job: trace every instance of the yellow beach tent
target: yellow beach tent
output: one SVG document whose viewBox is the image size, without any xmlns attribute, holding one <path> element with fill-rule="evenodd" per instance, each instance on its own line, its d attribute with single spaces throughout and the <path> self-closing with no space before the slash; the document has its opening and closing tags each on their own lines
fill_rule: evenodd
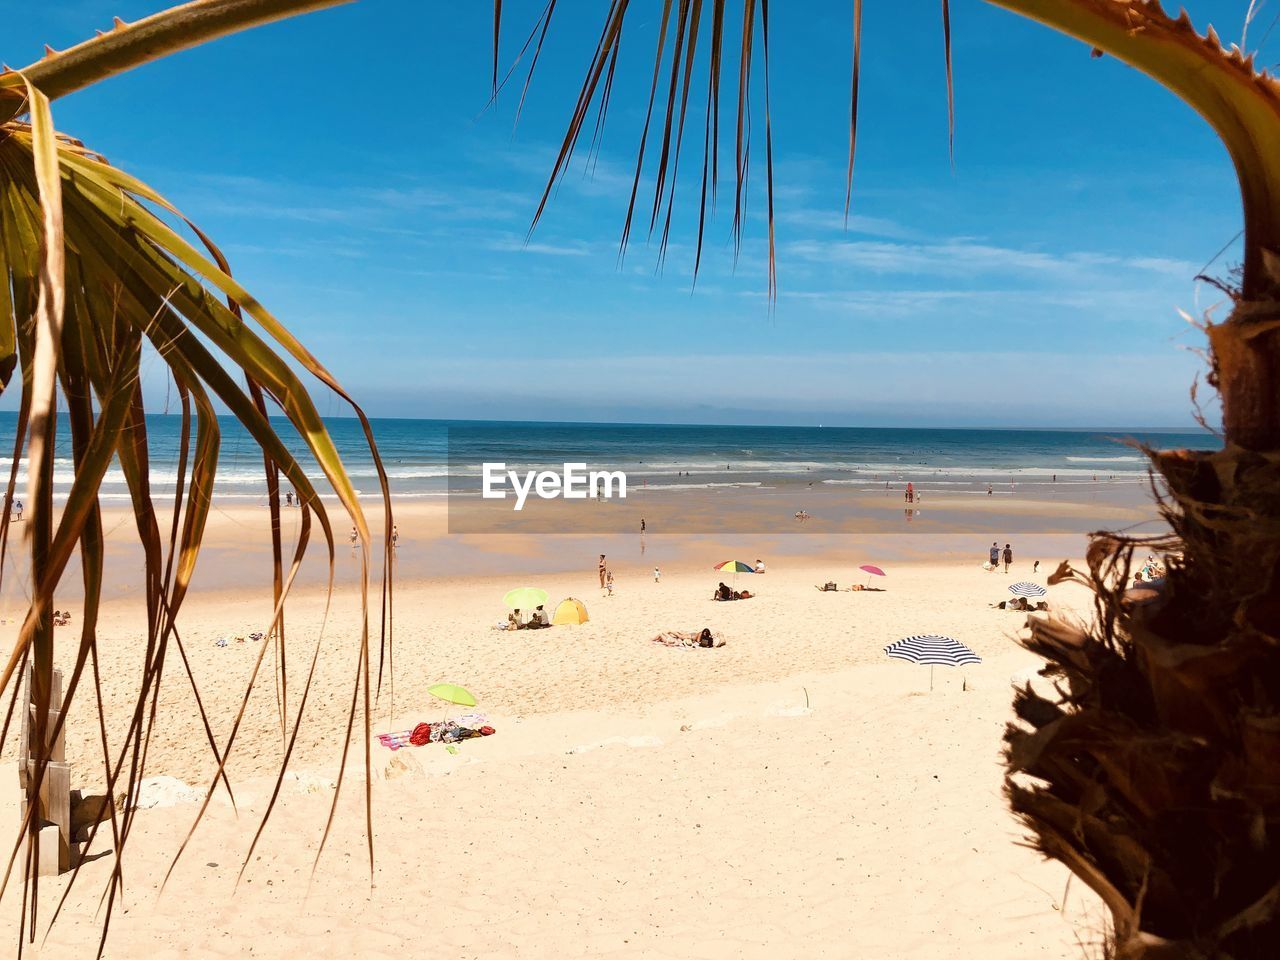
<svg viewBox="0 0 1280 960">
<path fill-rule="evenodd" d="M 585 605 L 581 601 L 574 598 L 568 598 L 558 603 L 551 623 L 558 625 L 563 624 L 581 624 L 587 622 L 589 618 Z"/>
</svg>

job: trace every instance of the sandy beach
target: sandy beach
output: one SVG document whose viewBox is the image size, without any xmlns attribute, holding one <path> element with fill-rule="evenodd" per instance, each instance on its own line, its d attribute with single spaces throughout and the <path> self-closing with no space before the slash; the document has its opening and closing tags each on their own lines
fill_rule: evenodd
<svg viewBox="0 0 1280 960">
<path fill-rule="evenodd" d="M 359 650 L 358 556 L 346 543 L 338 547 L 332 612 L 324 623 L 323 561 L 310 571 L 288 605 L 285 706 L 292 727 L 311 654 L 320 643 L 316 674 L 280 802 L 238 885 L 237 877 L 283 758 L 276 652 L 249 638 L 270 616 L 264 515 L 248 507 L 215 511 L 200 583 L 181 616 L 181 638 L 215 735 L 223 743 L 260 653 L 263 667 L 228 766 L 237 807 L 220 790 L 163 892 L 159 885 L 216 769 L 189 685 L 176 656 L 164 684 L 148 759 L 149 784 L 126 858 L 126 901 L 114 918 L 105 956 L 384 956 L 433 949 L 446 956 L 675 956 L 1076 957 L 1101 938 L 1103 914 L 1063 870 L 1025 847 L 1001 799 L 1000 735 L 1010 714 L 1011 678 L 1031 675 L 1039 664 L 1012 640 L 1025 615 L 993 609 L 1014 579 L 1042 580 L 1059 560 L 1082 553 L 1084 538 L 1066 533 L 1022 537 L 1010 574 L 981 569 L 988 540 L 972 535 L 839 535 L 586 537 L 447 536 L 442 513 L 420 505 L 399 513 L 393 652 L 370 723 L 375 735 L 443 718 L 448 708 L 424 692 L 434 682 L 464 684 L 497 734 L 456 746 L 369 747 L 375 850 L 372 885 L 364 832 L 365 742 L 359 717 L 329 847 L 311 870 L 334 789 Z M 118 744 L 141 662 L 142 610 L 128 559 L 128 526 L 109 516 L 115 554 L 100 628 L 108 738 Z M 82 957 L 97 943 L 100 897 L 113 863 L 105 827 L 40 957 Z M 526 584 L 584 601 L 591 621 L 542 631 L 500 632 L 505 590 Z M 979 665 L 931 670 L 884 657 L 886 643 L 917 632 L 950 634 L 983 657 Z M 78 697 L 70 715 L 66 748 L 76 786 L 100 789 L 101 748 L 92 696 Z M 767 560 L 768 573 L 738 577 L 757 596 L 738 603 L 713 603 L 719 559 Z M 671 649 L 651 641 L 657 631 L 706 628 L 727 642 L 720 649 Z M 818 593 L 817 583 L 865 583 L 864 562 L 884 566 L 883 591 Z M 1068 585 L 1050 590 L 1053 605 L 1088 615 L 1088 595 Z M 595 571 L 598 551 L 608 552 L 617 592 L 605 598 Z M 43 878 L 40 892 L 51 908 L 66 878 Z M 16 885 L 4 897 L 4 916 L 17 925 L 20 899 Z M 8 596 L 4 630 L 13 633 L 20 597 Z"/>
</svg>

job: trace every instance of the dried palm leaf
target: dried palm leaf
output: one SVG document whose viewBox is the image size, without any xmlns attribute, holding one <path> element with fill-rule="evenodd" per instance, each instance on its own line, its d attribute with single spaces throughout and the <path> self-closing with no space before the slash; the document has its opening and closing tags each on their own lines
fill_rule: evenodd
<svg viewBox="0 0 1280 960">
<path fill-rule="evenodd" d="M 184 652 L 176 621 L 196 567 L 215 485 L 220 439 L 213 399 L 225 405 L 262 448 L 271 504 L 275 610 L 269 628 L 280 670 L 286 659 L 283 606 L 316 522 L 329 551 L 330 591 L 333 579 L 333 538 L 328 506 L 267 417 L 267 400 L 283 412 L 361 536 L 362 632 L 353 656 L 353 691 L 338 788 L 357 717 L 364 723 L 366 775 L 371 694 L 368 582 L 373 561 L 365 513 L 315 403 L 293 364 L 350 403 L 339 383 L 296 337 L 236 281 L 219 249 L 158 193 L 54 128 L 49 100 L 158 54 L 257 22 L 328 4 L 223 0 L 194 4 L 114 31 L 25 69 L 0 75 L 0 380 L 20 389 L 18 428 L 0 526 L 5 535 L 23 448 L 29 462 L 28 523 L 23 525 L 32 563 L 31 603 L 14 645 L 0 667 L 0 692 L 9 696 L 2 738 L 16 710 L 21 665 L 32 664 L 35 744 L 26 815 L 7 859 L 1 890 L 17 867 L 24 880 L 23 932 L 34 938 L 39 912 L 39 794 L 49 768 L 49 753 L 88 670 L 97 700 L 105 792 L 129 798 L 109 814 L 115 860 L 105 893 L 104 940 L 123 879 L 122 860 L 137 812 L 133 799 L 145 772 L 163 681 L 176 653 L 194 693 L 216 768 L 205 799 L 220 785 L 232 792 L 226 772 L 255 673 L 228 738 L 217 743 Z M 112 743 L 103 717 L 96 630 L 105 555 L 97 491 L 113 458 L 124 473 L 143 551 L 147 616 L 143 670 L 125 736 Z M 157 496 L 148 482 L 150 449 L 139 373 L 144 343 L 152 348 L 178 388 L 182 417 L 172 521 L 162 531 Z M 51 678 L 56 657 L 51 615 L 54 591 L 78 551 L 85 591 L 82 625 L 59 715 L 50 714 Z M 66 410 L 76 477 L 56 523 L 51 492 L 57 408 Z M 298 545 L 287 574 L 283 569 L 278 497 L 281 474 L 297 491 L 302 514 Z M 293 705 L 283 673 L 278 675 L 284 776 L 296 740 L 312 676 Z M 389 550 L 391 517 L 387 485 L 368 420 L 354 403 L 379 472 L 385 517 L 384 544 Z M 388 562 L 384 554 L 381 652 L 390 656 Z M 373 855 L 371 814 L 367 814 L 370 863 Z"/>
</svg>

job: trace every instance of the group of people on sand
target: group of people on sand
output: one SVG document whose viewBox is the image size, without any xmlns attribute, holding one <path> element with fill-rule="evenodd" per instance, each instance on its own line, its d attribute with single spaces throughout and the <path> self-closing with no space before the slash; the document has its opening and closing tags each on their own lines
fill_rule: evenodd
<svg viewBox="0 0 1280 960">
<path fill-rule="evenodd" d="M 690 647 L 711 648 L 724 646 L 724 639 L 715 637 L 708 628 L 704 627 L 700 632 L 686 632 L 667 630 L 660 633 L 653 637 L 651 641 L 670 647 Z"/>
<path fill-rule="evenodd" d="M 612 571 L 608 567 L 605 554 L 600 554 L 598 565 L 600 583 L 600 587 L 606 592 L 605 595 L 611 598 L 614 594 L 614 576 Z M 660 572 L 656 566 L 654 569 L 656 583 L 660 578 Z"/>
<path fill-rule="evenodd" d="M 727 601 L 749 599 L 754 595 L 749 590 L 738 591 L 730 587 L 723 582 L 720 582 L 714 594 L 712 599 L 718 601 Z"/>
<path fill-rule="evenodd" d="M 1042 600 L 1033 602 L 1024 596 L 1019 596 L 990 605 L 996 608 L 1005 610 L 1030 612 L 1037 611 L 1045 611 L 1049 609 L 1047 602 Z"/>
<path fill-rule="evenodd" d="M 1143 565 L 1134 575 L 1134 586 L 1139 586 L 1161 580 L 1165 577 L 1167 572 L 1165 564 L 1153 554 L 1149 554 Z"/>
<path fill-rule="evenodd" d="M 600 588 L 605 591 L 606 597 L 612 597 L 614 593 L 614 575 L 608 564 L 606 554 L 598 554 L 598 572 Z M 721 582 L 713 595 L 713 599 L 725 601 L 751 598 L 753 594 L 748 590 L 738 591 Z M 756 558 L 753 573 L 760 575 L 766 574 L 766 564 L 762 559 Z M 661 570 L 656 565 L 653 569 L 654 583 L 661 583 Z"/>
<path fill-rule="evenodd" d="M 506 629 L 511 630 L 548 628 L 552 625 L 549 616 L 541 603 L 533 610 L 527 622 L 523 617 L 520 608 L 515 608 L 508 616 Z"/>
<path fill-rule="evenodd" d="M 993 542 L 989 550 L 988 563 L 984 565 L 989 572 L 997 571 L 1003 561 L 1004 572 L 1008 573 L 1013 562 L 1013 552 L 1010 544 L 1006 543 L 1002 551 L 997 542 Z"/>
</svg>

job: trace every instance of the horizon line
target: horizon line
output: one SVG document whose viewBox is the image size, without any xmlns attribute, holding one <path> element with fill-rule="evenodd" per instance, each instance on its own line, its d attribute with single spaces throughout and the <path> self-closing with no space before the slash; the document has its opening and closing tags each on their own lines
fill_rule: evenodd
<svg viewBox="0 0 1280 960">
<path fill-rule="evenodd" d="M 532 418 L 369 416 L 371 422 L 386 421 L 493 424 L 514 423 L 536 425 L 571 426 L 594 426 L 701 427 L 763 429 L 833 429 L 991 431 L 1082 432 L 1131 432 L 1200 434 L 1216 436 L 1214 431 L 1199 424 L 1177 425 L 1079 425 L 1059 426 L 1024 424 L 983 424 L 961 425 L 896 424 L 871 423 L 864 424 L 796 422 L 774 423 L 710 422 L 682 422 L 635 420 L 592 420 Z M 323 421 L 346 420 L 359 420 L 354 414 L 334 414 L 321 416 Z M 147 417 L 181 417 L 180 413 L 158 413 L 146 413 Z M 287 417 L 280 413 L 268 414 L 270 420 L 287 421 Z M 233 414 L 223 412 L 216 416 L 236 419 Z M 0 411 L 15 415 L 17 411 Z"/>
</svg>

